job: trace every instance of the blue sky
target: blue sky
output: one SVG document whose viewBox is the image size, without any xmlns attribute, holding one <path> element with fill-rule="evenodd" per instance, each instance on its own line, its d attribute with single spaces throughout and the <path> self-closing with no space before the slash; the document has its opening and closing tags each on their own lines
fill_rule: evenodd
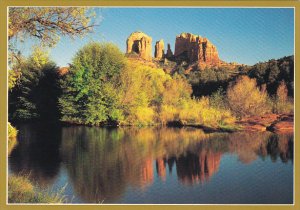
<svg viewBox="0 0 300 210">
<path fill-rule="evenodd" d="M 215 45 L 216 45 L 221 59 L 228 62 L 237 62 L 251 65 L 261 61 L 266 61 L 273 58 L 279 58 L 285 56 L 294 54 L 294 10 L 291 8 L 188 8 L 96 8 L 97 20 L 100 24 L 95 28 L 94 33 L 90 34 L 82 39 L 78 38 L 73 40 L 64 36 L 60 41 L 50 52 L 51 58 L 60 66 L 65 66 L 72 61 L 72 58 L 78 49 L 90 41 L 99 41 L 114 42 L 124 53 L 126 49 L 126 38 L 134 31 L 142 31 L 152 37 L 153 53 L 156 40 L 164 39 L 165 47 L 169 42 L 174 53 L 175 37 L 182 32 L 189 32 L 206 37 Z M 28 55 L 31 46 L 35 41 L 30 41 L 19 47 Z"/>
</svg>

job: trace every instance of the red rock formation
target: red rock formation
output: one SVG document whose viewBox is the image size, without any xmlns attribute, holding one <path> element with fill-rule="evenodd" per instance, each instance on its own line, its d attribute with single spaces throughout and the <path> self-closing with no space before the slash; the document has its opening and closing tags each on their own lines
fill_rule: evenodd
<svg viewBox="0 0 300 210">
<path fill-rule="evenodd" d="M 58 69 L 58 73 L 61 77 L 62 76 L 68 73 L 69 71 L 69 67 L 61 67 Z"/>
<path fill-rule="evenodd" d="M 170 44 L 168 44 L 168 48 L 166 54 L 165 53 L 165 58 L 170 59 L 168 60 L 173 60 L 173 58 L 174 56 L 170 46 Z"/>
<path fill-rule="evenodd" d="M 161 59 L 164 57 L 164 41 L 162 40 L 158 41 L 157 40 L 155 47 L 155 52 L 154 56 L 155 58 L 160 60 Z"/>
<path fill-rule="evenodd" d="M 207 39 L 190 33 L 182 33 L 176 37 L 175 47 L 175 51 L 174 55 L 177 60 L 184 60 L 190 63 L 197 62 L 201 65 L 203 64 L 208 65 L 219 65 L 220 61 L 218 54 L 217 48 Z"/>
<path fill-rule="evenodd" d="M 152 38 L 144 33 L 142 32 L 134 32 L 128 37 L 127 42 L 127 51 L 125 52 L 130 53 L 134 52 L 136 53 L 142 58 L 146 60 L 152 60 L 152 55 L 151 57 L 152 51 Z"/>
</svg>

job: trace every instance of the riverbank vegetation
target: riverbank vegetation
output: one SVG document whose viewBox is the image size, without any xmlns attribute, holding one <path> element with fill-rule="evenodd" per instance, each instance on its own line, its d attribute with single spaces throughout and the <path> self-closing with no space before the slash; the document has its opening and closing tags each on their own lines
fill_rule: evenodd
<svg viewBox="0 0 300 210">
<path fill-rule="evenodd" d="M 217 129 L 226 128 L 232 130 L 239 129 L 235 122 L 243 117 L 258 116 L 271 113 L 282 114 L 293 114 L 293 100 L 289 93 L 285 80 L 280 81 L 274 95 L 270 94 L 265 83 L 258 84 L 256 78 L 243 74 L 232 77 L 225 89 L 220 88 L 208 95 L 195 96 L 189 79 L 177 73 L 170 74 L 155 65 L 148 65 L 138 60 L 129 59 L 114 45 L 110 43 L 104 43 L 92 42 L 80 49 L 74 57 L 67 72 L 62 73 L 50 59 L 47 55 L 38 49 L 34 50 L 32 55 L 19 65 L 17 69 L 21 69 L 22 75 L 9 94 L 10 111 L 10 120 L 17 121 L 38 119 L 55 120 L 59 119 L 63 122 L 69 123 L 102 126 L 107 125 L 131 125 L 138 126 L 161 125 L 183 125 L 206 127 Z M 222 81 L 229 78 L 222 70 L 218 78 L 223 78 Z M 210 82 L 208 76 L 207 84 Z M 203 71 L 211 71 L 207 69 Z"/>
<path fill-rule="evenodd" d="M 21 175 L 12 175 L 8 177 L 8 202 L 11 203 L 62 203 L 66 202 L 66 198 L 63 196 L 64 188 L 63 188 L 58 192 L 54 193 L 48 192 L 37 187 L 33 186 L 33 185 L 30 181 L 27 176 Z"/>
</svg>

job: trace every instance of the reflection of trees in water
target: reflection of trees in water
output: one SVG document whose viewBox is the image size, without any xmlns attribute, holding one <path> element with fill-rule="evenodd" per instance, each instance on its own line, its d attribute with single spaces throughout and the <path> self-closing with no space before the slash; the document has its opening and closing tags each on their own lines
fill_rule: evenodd
<svg viewBox="0 0 300 210">
<path fill-rule="evenodd" d="M 9 161 L 10 168 L 13 173 L 29 175 L 29 179 L 34 183 L 37 183 L 39 186 L 44 187 L 52 184 L 56 177 L 59 171 L 61 159 L 60 158 L 59 149 L 61 138 L 61 128 L 59 127 L 48 124 L 47 125 L 35 124 L 26 124 L 18 127 L 19 132 L 18 137 L 18 145 L 14 149 L 11 154 Z"/>
<path fill-rule="evenodd" d="M 277 135 L 273 135 L 269 138 L 267 143 L 266 148 L 272 160 L 272 161 L 276 161 L 278 157 L 284 162 L 288 162 L 288 160 L 292 160 L 293 162 L 293 135 L 285 134 L 281 134 Z"/>
<path fill-rule="evenodd" d="M 135 143 L 134 145 L 131 139 L 127 137 L 128 134 L 119 129 L 107 130 L 107 129 L 84 127 L 79 126 L 75 128 L 63 128 L 62 158 L 65 163 L 74 186 L 75 190 L 82 198 L 88 202 L 109 202 L 118 197 L 122 194 L 128 184 L 132 186 L 137 186 L 141 187 L 146 183 L 150 182 L 153 176 L 152 161 L 146 156 L 147 152 L 143 144 Z"/>
<path fill-rule="evenodd" d="M 139 129 L 128 128 L 124 129 L 114 129 L 110 130 L 104 129 L 78 126 L 63 129 L 62 139 L 63 139 L 61 152 L 63 160 L 68 170 L 76 192 L 87 202 L 109 202 L 120 197 L 127 186 L 137 187 L 142 189 L 153 182 L 154 178 L 153 161 L 157 157 L 163 156 L 166 154 L 181 154 L 189 147 L 196 144 L 201 138 L 207 136 L 200 130 L 192 130 L 188 132 L 184 129 L 159 129 L 155 128 Z M 165 163 L 158 161 L 159 165 Z M 159 173 L 165 173 L 165 171 L 160 171 Z M 161 174 L 162 177 L 166 175 Z"/>
<path fill-rule="evenodd" d="M 104 202 L 109 202 L 119 198 L 126 189 L 127 185 L 143 189 L 152 183 L 154 179 L 154 172 L 153 167 L 156 167 L 156 174 L 163 180 L 167 180 L 167 167 L 171 174 L 173 166 L 176 165 L 176 172 L 179 179 L 182 183 L 187 183 L 191 184 L 206 181 L 214 174 L 218 171 L 222 154 L 226 152 L 237 153 L 241 161 L 245 163 L 251 162 L 258 156 L 265 156 L 273 152 L 266 148 L 270 139 L 273 134 L 267 132 L 263 133 L 204 134 L 201 130 L 193 129 L 177 129 L 155 128 L 135 129 L 131 128 L 107 130 L 107 129 L 83 127 L 70 128 L 64 128 L 63 133 L 62 153 L 63 159 L 67 166 L 76 191 L 81 197 L 88 202 L 98 202 L 104 200 Z M 289 146 L 280 148 L 284 150 L 280 153 L 285 153 Z M 276 140 L 281 143 L 281 137 Z M 156 160 L 153 166 L 153 160 Z"/>
<path fill-rule="evenodd" d="M 180 181 L 185 184 L 191 184 L 208 181 L 212 175 L 218 172 L 222 154 L 227 153 L 237 154 L 241 162 L 250 163 L 258 157 L 264 158 L 269 155 L 274 161 L 279 158 L 284 162 L 293 159 L 293 135 L 278 135 L 267 132 L 247 133 L 243 132 L 230 134 L 222 133 L 205 134 L 202 130 L 190 128 L 146 128 L 140 129 L 130 128 L 108 129 L 92 127 L 74 126 L 56 130 L 26 126 L 20 128 L 20 143 L 11 154 L 10 165 L 13 172 L 26 171 L 31 171 L 32 177 L 41 183 L 50 183 L 58 172 L 61 159 L 66 167 L 72 184 L 76 193 L 86 202 L 112 202 L 121 197 L 128 186 L 143 190 L 153 183 L 155 174 L 163 180 L 167 179 L 167 170 L 171 173 L 176 173 Z"/>
<path fill-rule="evenodd" d="M 250 163 L 259 157 L 264 158 L 269 155 L 273 161 L 276 161 L 279 156 L 282 162 L 286 162 L 289 160 L 293 161 L 293 134 L 276 134 L 268 132 L 239 132 L 235 133 L 229 135 L 229 140 L 228 144 L 229 152 L 233 153 L 237 153 L 241 162 L 246 163 Z"/>
</svg>

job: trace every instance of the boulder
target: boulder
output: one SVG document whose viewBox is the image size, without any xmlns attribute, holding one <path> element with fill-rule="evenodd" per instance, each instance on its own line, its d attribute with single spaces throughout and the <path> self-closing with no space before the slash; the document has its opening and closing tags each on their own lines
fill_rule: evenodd
<svg viewBox="0 0 300 210">
<path fill-rule="evenodd" d="M 283 114 L 278 117 L 278 120 L 274 121 L 271 125 L 267 127 L 267 130 L 278 133 L 293 133 L 294 131 L 294 117 L 293 115 L 289 115 Z"/>
<path fill-rule="evenodd" d="M 152 38 L 149 36 L 142 32 L 133 32 L 127 39 L 126 45 L 127 43 L 127 49 L 126 53 L 135 53 L 139 55 L 139 57 L 140 57 L 146 60 L 152 60 Z"/>
</svg>

